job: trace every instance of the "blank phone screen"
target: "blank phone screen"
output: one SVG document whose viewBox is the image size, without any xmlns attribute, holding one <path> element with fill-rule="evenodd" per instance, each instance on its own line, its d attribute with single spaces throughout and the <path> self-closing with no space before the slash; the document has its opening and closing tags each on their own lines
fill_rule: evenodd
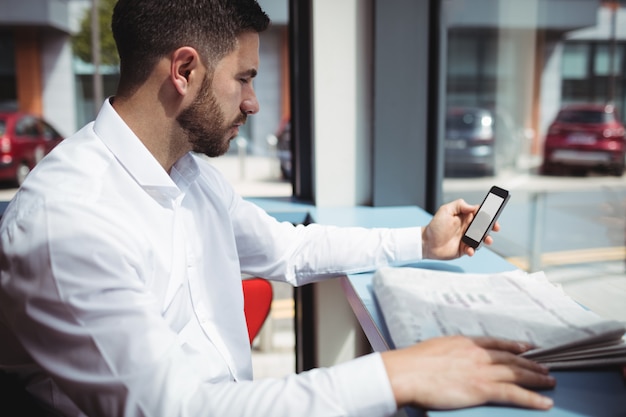
<svg viewBox="0 0 626 417">
<path fill-rule="evenodd" d="M 486 232 L 498 210 L 505 199 L 492 193 L 489 193 L 472 223 L 465 234 L 475 241 L 480 242 Z"/>
</svg>

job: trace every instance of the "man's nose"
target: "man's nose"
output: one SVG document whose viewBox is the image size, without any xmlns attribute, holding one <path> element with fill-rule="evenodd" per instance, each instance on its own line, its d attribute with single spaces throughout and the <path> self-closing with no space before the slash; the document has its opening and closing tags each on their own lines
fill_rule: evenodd
<svg viewBox="0 0 626 417">
<path fill-rule="evenodd" d="M 241 111 L 246 114 L 248 115 L 252 115 L 258 113 L 259 109 L 259 104 L 257 98 L 255 94 L 252 94 L 251 96 L 245 99 L 244 100 L 241 105 Z"/>
</svg>

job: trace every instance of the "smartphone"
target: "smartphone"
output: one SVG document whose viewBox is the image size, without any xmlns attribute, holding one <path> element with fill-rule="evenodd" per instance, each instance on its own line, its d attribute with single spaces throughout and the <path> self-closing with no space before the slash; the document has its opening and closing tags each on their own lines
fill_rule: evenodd
<svg viewBox="0 0 626 417">
<path fill-rule="evenodd" d="M 508 191 L 502 188 L 493 185 L 481 204 L 475 216 L 469 225 L 461 240 L 473 249 L 478 249 L 498 218 L 509 199 L 510 195 Z"/>
</svg>

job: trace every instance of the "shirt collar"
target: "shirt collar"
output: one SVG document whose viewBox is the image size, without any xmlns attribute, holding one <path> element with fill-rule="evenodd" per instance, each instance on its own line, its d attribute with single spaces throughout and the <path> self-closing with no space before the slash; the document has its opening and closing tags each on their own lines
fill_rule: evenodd
<svg viewBox="0 0 626 417">
<path fill-rule="evenodd" d="M 195 160 L 189 153 L 185 155 L 175 163 L 170 176 L 163 168 L 141 141 L 122 119 L 112 106 L 108 98 L 103 104 L 94 124 L 94 130 L 97 135 L 114 155 L 119 162 L 143 189 L 156 199 L 166 198 L 171 199 L 178 199 L 196 179 L 199 173 L 199 169 Z"/>
</svg>

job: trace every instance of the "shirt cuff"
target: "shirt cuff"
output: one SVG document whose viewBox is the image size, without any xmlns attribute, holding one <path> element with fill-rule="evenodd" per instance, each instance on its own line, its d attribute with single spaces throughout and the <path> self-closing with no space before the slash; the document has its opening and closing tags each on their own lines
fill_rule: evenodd
<svg viewBox="0 0 626 417">
<path fill-rule="evenodd" d="M 394 229 L 394 241 L 396 258 L 393 263 L 394 265 L 405 264 L 411 262 L 422 260 L 422 227 L 412 227 L 408 228 Z"/>
<path fill-rule="evenodd" d="M 342 402 L 348 409 L 348 416 L 392 416 L 397 410 L 395 399 L 380 353 L 372 353 L 332 367 L 338 382 L 339 392 Z"/>
</svg>

